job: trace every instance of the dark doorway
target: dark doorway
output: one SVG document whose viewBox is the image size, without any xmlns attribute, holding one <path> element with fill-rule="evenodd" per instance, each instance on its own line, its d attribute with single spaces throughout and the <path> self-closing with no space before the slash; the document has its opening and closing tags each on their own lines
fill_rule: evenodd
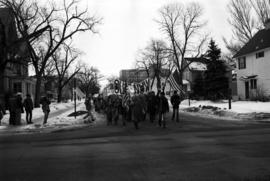
<svg viewBox="0 0 270 181">
<path fill-rule="evenodd" d="M 246 99 L 249 99 L 249 82 L 245 82 L 245 89 Z"/>
</svg>

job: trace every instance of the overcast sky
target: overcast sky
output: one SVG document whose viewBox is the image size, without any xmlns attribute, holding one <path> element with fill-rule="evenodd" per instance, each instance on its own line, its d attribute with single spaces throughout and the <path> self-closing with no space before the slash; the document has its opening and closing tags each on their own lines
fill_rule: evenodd
<svg viewBox="0 0 270 181">
<path fill-rule="evenodd" d="M 82 58 L 82 60 L 90 65 L 97 67 L 104 76 L 119 75 L 119 70 L 131 68 L 134 64 L 137 50 L 146 46 L 147 42 L 152 38 L 159 38 L 163 36 L 157 24 L 154 20 L 158 18 L 158 11 L 162 6 L 171 2 L 190 2 L 193 0 L 176 0 L 172 1 L 164 0 L 82 0 L 89 8 L 90 12 L 102 17 L 103 17 L 103 24 L 99 26 L 99 34 L 95 35 L 88 33 L 81 34 L 75 38 L 76 46 L 85 52 L 85 54 Z M 208 21 L 207 28 L 211 35 L 217 42 L 220 47 L 224 50 L 224 46 L 222 41 L 222 37 L 231 37 L 231 29 L 227 22 L 228 16 L 227 8 L 226 6 L 229 0 L 197 0 L 204 8 L 204 19 Z"/>
</svg>

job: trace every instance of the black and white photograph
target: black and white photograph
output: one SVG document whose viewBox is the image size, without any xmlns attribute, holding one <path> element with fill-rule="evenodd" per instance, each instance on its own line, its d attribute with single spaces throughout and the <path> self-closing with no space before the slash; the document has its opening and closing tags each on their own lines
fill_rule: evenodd
<svg viewBox="0 0 270 181">
<path fill-rule="evenodd" d="M 0 0 L 0 181 L 270 181 L 270 0 Z"/>
</svg>

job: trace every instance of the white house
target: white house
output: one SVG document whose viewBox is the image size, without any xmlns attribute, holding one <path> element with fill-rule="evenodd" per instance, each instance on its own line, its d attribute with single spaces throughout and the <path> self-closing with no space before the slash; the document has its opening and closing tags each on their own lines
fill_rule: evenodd
<svg viewBox="0 0 270 181">
<path fill-rule="evenodd" d="M 265 29 L 259 31 L 247 44 L 243 46 L 240 50 L 234 57 L 238 60 L 237 67 L 237 87 L 238 95 L 240 100 L 247 100 L 249 99 L 259 91 L 264 90 L 265 94 L 270 95 L 270 20 L 268 20 Z"/>
</svg>

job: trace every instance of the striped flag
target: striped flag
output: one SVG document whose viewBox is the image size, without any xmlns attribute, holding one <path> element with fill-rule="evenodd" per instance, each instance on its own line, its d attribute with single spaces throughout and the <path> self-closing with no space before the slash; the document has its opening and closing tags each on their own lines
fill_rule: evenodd
<svg viewBox="0 0 270 181">
<path fill-rule="evenodd" d="M 180 92 L 185 93 L 181 87 L 181 82 L 178 77 L 178 71 L 176 70 L 175 69 L 174 73 L 173 73 L 169 76 L 168 81 L 169 81 L 172 88 L 172 89 Z"/>
<path fill-rule="evenodd" d="M 130 94 L 124 94 L 122 100 L 122 106 L 126 107 L 127 105 L 127 103 L 130 98 Z"/>
</svg>

